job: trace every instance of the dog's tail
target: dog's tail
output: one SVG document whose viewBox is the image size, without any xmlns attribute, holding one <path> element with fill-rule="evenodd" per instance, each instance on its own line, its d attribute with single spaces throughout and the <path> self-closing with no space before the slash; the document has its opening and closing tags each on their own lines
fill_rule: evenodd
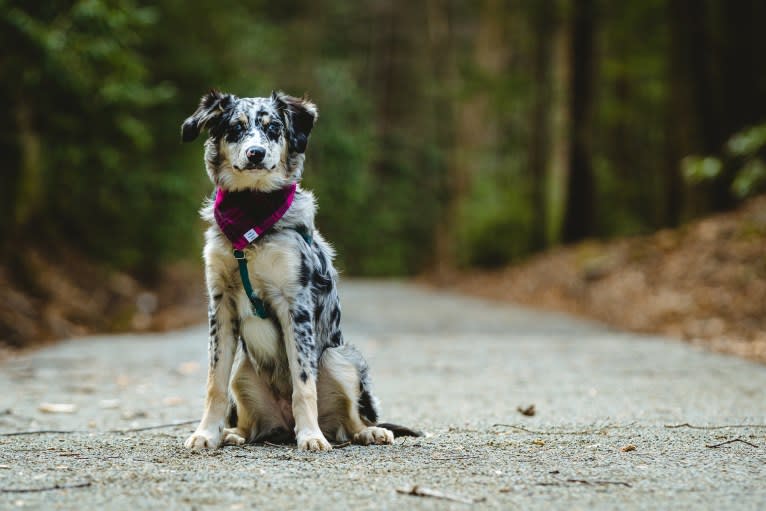
<svg viewBox="0 0 766 511">
<path fill-rule="evenodd" d="M 377 427 L 385 428 L 393 432 L 394 437 L 397 438 L 405 436 L 419 437 L 424 436 L 423 432 L 412 429 L 408 427 L 390 423 L 378 423 Z"/>
</svg>

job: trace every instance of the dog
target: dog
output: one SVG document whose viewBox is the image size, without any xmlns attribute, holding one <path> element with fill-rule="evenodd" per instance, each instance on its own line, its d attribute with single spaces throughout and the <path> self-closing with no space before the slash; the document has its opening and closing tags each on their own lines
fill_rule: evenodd
<svg viewBox="0 0 766 511">
<path fill-rule="evenodd" d="M 332 449 L 330 441 L 363 444 L 392 444 L 395 436 L 420 434 L 406 427 L 379 423 L 379 404 L 372 392 L 368 365 L 357 349 L 345 343 L 340 327 L 341 311 L 337 288 L 338 274 L 333 265 L 334 251 L 314 226 L 316 208 L 314 194 L 299 187 L 309 137 L 318 117 L 317 107 L 309 100 L 274 91 L 269 97 L 244 98 L 214 90 L 202 96 L 197 110 L 182 123 L 182 142 L 194 141 L 204 129 L 209 135 L 204 145 L 206 172 L 216 188 L 216 197 L 204 203 L 200 214 L 210 225 L 205 234 L 204 260 L 206 284 L 209 300 L 209 361 L 204 412 L 197 430 L 186 440 L 185 447 L 195 450 L 263 442 L 295 442 L 300 450 L 325 451 Z M 247 230 L 249 224 L 239 225 L 243 217 L 267 220 Z"/>
</svg>

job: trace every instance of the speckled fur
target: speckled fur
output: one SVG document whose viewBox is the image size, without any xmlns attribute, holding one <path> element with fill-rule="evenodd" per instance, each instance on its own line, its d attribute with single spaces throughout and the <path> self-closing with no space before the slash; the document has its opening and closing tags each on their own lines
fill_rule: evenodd
<svg viewBox="0 0 766 511">
<path fill-rule="evenodd" d="M 209 304 L 209 364 L 205 411 L 198 429 L 186 442 L 186 447 L 197 449 L 264 440 L 295 440 L 302 450 L 330 450 L 328 439 L 343 441 L 350 439 L 363 444 L 393 442 L 393 433 L 376 425 L 378 417 L 377 399 L 372 395 L 367 365 L 358 351 L 345 344 L 340 327 L 341 310 L 337 290 L 338 276 L 332 262 L 335 253 L 314 226 L 316 206 L 313 194 L 298 187 L 293 205 L 273 229 L 245 249 L 252 286 L 265 303 L 271 316 L 265 320 L 253 315 L 241 283 L 231 245 L 214 221 L 211 202 L 204 204 L 201 214 L 208 223 L 204 255 Z M 213 91 L 203 96 L 198 109 L 182 124 L 183 141 L 193 141 L 204 128 L 210 134 L 205 143 L 205 167 L 214 185 L 230 190 L 255 189 L 268 192 L 300 180 L 307 141 L 319 113 L 312 102 L 277 92 L 266 98 L 242 98 Z M 253 144 L 267 151 L 260 165 L 251 165 L 244 154 Z M 314 235 L 310 244 L 296 229 L 306 229 Z M 237 423 L 226 424 L 226 417 L 232 417 Z"/>
</svg>

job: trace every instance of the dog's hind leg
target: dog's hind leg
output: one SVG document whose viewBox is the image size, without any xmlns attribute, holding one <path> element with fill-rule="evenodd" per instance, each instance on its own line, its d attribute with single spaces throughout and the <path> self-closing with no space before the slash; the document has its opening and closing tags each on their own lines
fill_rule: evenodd
<svg viewBox="0 0 766 511">
<path fill-rule="evenodd" d="M 376 426 L 378 415 L 378 403 L 371 390 L 367 364 L 356 349 L 348 345 L 326 349 L 320 361 L 318 382 L 319 420 L 322 432 L 338 441 L 354 440 L 352 442 L 364 445 L 375 444 L 392 444 L 394 439 L 393 433 L 385 428 Z"/>
</svg>

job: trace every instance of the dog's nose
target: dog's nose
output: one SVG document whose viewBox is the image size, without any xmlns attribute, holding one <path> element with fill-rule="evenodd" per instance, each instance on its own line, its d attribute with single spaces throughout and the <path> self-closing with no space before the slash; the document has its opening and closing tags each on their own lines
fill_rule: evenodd
<svg viewBox="0 0 766 511">
<path fill-rule="evenodd" d="M 252 146 L 246 149 L 246 156 L 250 163 L 256 164 L 261 162 L 265 156 L 266 153 L 265 148 L 257 146 Z"/>
</svg>

